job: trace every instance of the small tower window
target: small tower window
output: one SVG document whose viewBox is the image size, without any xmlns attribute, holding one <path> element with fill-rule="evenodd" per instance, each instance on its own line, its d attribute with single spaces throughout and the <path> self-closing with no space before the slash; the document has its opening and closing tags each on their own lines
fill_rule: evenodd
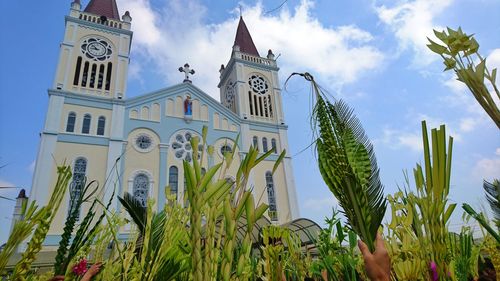
<svg viewBox="0 0 500 281">
<path fill-rule="evenodd" d="M 268 152 L 268 142 L 266 137 L 265 136 L 262 140 L 263 150 L 264 153 Z"/>
<path fill-rule="evenodd" d="M 277 139 L 272 138 L 271 141 L 271 146 L 274 153 L 277 153 L 276 140 Z"/>
<path fill-rule="evenodd" d="M 77 86 L 79 82 L 80 73 L 82 60 L 82 57 L 79 56 L 77 59 L 77 61 L 75 69 L 74 81 L 73 85 Z"/>
<path fill-rule="evenodd" d="M 83 120 L 82 130 L 82 134 L 88 134 L 90 133 L 91 115 L 89 114 L 85 114 Z"/>
<path fill-rule="evenodd" d="M 97 131 L 97 135 L 102 135 L 100 136 L 104 135 L 105 127 L 105 120 L 106 120 L 104 116 L 100 116 L 98 120 Z"/>
<path fill-rule="evenodd" d="M 140 203 L 143 207 L 147 206 L 148 193 L 149 189 L 149 179 L 147 175 L 143 173 L 139 173 L 141 174 L 136 175 L 133 181 L 133 195 Z"/>
<path fill-rule="evenodd" d="M 253 138 L 253 147 L 258 150 L 258 138 L 259 137 L 255 136 Z"/>
<path fill-rule="evenodd" d="M 76 119 L 76 113 L 72 112 L 71 111 L 68 115 L 66 127 L 66 132 L 74 132 L 74 130 Z"/>
<path fill-rule="evenodd" d="M 276 197 L 273 180 L 272 173 L 268 171 L 265 176 L 266 182 L 266 186 L 268 198 L 269 210 L 269 216 L 272 221 L 276 221 L 278 220 L 277 211 Z"/>
<path fill-rule="evenodd" d="M 177 197 L 178 187 L 178 168 L 175 166 L 171 166 L 169 169 L 169 185 L 171 189 L 171 194 L 175 194 Z"/>
</svg>

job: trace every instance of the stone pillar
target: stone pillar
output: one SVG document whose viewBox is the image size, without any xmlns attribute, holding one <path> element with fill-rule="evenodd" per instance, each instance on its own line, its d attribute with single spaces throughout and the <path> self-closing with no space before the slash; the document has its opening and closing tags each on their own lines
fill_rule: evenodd
<svg viewBox="0 0 500 281">
<path fill-rule="evenodd" d="M 159 160 L 159 170 L 158 193 L 158 201 L 157 205 L 158 207 L 158 211 L 159 213 L 163 209 L 166 202 L 166 197 L 165 188 L 167 184 L 167 172 L 168 168 L 167 161 L 168 151 L 169 145 L 160 143 L 159 146 L 159 151 L 160 155 Z"/>
</svg>

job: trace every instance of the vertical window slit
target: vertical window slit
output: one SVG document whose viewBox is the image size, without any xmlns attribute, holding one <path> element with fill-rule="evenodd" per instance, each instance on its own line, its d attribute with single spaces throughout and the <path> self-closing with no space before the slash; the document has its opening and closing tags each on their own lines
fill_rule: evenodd
<svg viewBox="0 0 500 281">
<path fill-rule="evenodd" d="M 99 68 L 98 81 L 98 86 L 97 84 L 98 89 L 102 89 L 103 80 L 104 76 L 104 65 L 101 64 Z"/>
<path fill-rule="evenodd" d="M 105 85 L 105 90 L 110 90 L 111 77 L 112 71 L 112 64 L 110 61 L 107 66 L 106 80 Z"/>
<path fill-rule="evenodd" d="M 77 61 L 75 71 L 74 80 L 73 85 L 77 86 L 79 82 L 79 79 L 81 67 L 82 57 L 79 56 L 77 59 Z"/>
<path fill-rule="evenodd" d="M 260 108 L 259 113 L 260 113 L 259 115 L 263 117 L 264 117 L 263 107 L 262 98 L 263 97 L 259 97 L 259 110 Z"/>
<path fill-rule="evenodd" d="M 87 83 L 88 76 L 89 62 L 85 62 L 84 67 L 83 75 L 82 78 L 82 82 L 81 86 L 86 87 Z"/>
<path fill-rule="evenodd" d="M 253 115 L 253 108 L 252 99 L 252 95 L 250 91 L 248 92 L 249 100 L 250 114 Z"/>
<path fill-rule="evenodd" d="M 97 65 L 95 64 L 93 64 L 92 67 L 90 79 L 90 83 L 89 87 L 92 88 L 94 88 L 96 75 L 97 67 Z"/>
</svg>

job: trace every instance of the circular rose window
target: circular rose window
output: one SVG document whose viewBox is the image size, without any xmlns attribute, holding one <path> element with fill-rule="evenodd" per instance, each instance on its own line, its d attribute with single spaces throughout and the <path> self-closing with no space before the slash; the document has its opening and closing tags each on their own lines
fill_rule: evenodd
<svg viewBox="0 0 500 281">
<path fill-rule="evenodd" d="M 187 131 L 185 132 L 177 133 L 173 141 L 171 146 L 174 152 L 175 157 L 178 159 L 185 160 L 191 163 L 193 152 L 193 148 L 190 141 L 193 136 L 192 132 Z M 198 161 L 201 157 L 201 153 L 203 149 L 203 145 L 199 143 L 198 148 Z"/>
</svg>

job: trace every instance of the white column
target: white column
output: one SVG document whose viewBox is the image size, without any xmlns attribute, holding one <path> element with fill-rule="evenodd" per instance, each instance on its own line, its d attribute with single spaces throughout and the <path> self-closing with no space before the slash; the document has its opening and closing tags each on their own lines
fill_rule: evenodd
<svg viewBox="0 0 500 281">
<path fill-rule="evenodd" d="M 64 97 L 54 95 L 50 95 L 48 108 L 43 132 L 41 134 L 39 147 L 34 171 L 33 175 L 32 186 L 30 194 L 30 201 L 36 200 L 39 206 L 43 206 L 48 202 L 48 198 L 51 193 L 49 184 L 50 185 L 52 177 L 57 177 L 53 155 L 55 151 L 58 133 L 62 116 L 62 109 L 64 102 Z"/>
<path fill-rule="evenodd" d="M 124 106 L 115 104 L 113 106 L 112 117 L 110 121 L 106 126 L 111 126 L 110 131 L 110 137 L 106 170 L 106 174 L 107 180 L 104 186 L 104 195 L 103 202 L 105 205 L 109 201 L 115 189 L 115 195 L 112 200 L 111 206 L 116 207 L 116 197 L 120 189 L 120 177 L 122 177 L 121 172 L 121 166 L 123 163 L 122 155 L 124 122 Z"/>
<path fill-rule="evenodd" d="M 287 190 L 289 207 L 290 208 L 291 220 L 295 219 L 299 217 L 299 209 L 296 191 L 292 162 L 291 156 L 286 156 L 283 160 L 283 165 Z M 284 129 L 280 129 L 279 132 L 280 147 L 287 150 L 288 154 L 290 152 L 288 144 L 287 135 L 287 131 Z"/>
</svg>

